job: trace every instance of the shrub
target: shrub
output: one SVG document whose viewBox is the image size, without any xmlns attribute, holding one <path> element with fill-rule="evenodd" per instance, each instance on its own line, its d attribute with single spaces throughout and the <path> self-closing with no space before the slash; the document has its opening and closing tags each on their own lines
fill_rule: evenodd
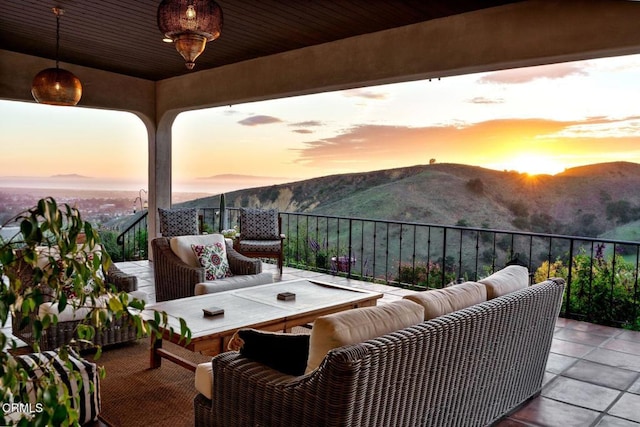
<svg viewBox="0 0 640 427">
<path fill-rule="evenodd" d="M 593 257 L 583 249 L 573 259 L 571 265 L 571 287 L 569 291 L 569 308 L 570 314 L 580 316 L 591 322 L 613 326 L 621 326 L 632 329 L 640 330 L 640 304 L 636 296 L 636 273 L 634 264 L 625 261 L 620 254 L 615 254 L 607 259 L 604 255 L 605 245 L 599 245 Z M 561 277 L 568 280 L 568 268 L 562 261 L 558 260 L 551 264 L 547 260 L 537 269 L 534 275 L 535 282 L 543 281 L 550 277 Z M 567 304 L 565 291 L 564 303 Z"/>
<path fill-rule="evenodd" d="M 527 217 L 529 216 L 528 209 L 527 205 L 522 201 L 514 201 L 509 203 L 507 207 L 512 213 L 513 214 L 518 217 Z"/>
<path fill-rule="evenodd" d="M 476 194 L 483 194 L 484 192 L 484 186 L 483 181 L 479 178 L 475 178 L 468 181 L 467 180 L 466 186 L 470 191 Z"/>
<path fill-rule="evenodd" d="M 442 287 L 443 279 L 444 274 L 444 283 L 449 283 L 456 280 L 455 272 L 449 269 L 443 272 L 441 264 L 429 261 L 428 263 L 416 263 L 415 266 L 411 263 L 401 263 L 399 266 L 399 271 L 398 275 L 395 279 L 396 282 L 410 284 L 421 287 L 428 288 L 438 288 Z"/>
</svg>

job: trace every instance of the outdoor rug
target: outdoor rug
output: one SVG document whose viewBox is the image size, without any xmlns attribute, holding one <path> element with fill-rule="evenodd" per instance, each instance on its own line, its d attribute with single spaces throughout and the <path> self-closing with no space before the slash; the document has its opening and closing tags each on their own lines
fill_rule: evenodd
<svg viewBox="0 0 640 427">
<path fill-rule="evenodd" d="M 98 365 L 104 366 L 106 370 L 106 377 L 100 381 L 102 405 L 100 416 L 102 422 L 114 427 L 157 426 L 194 426 L 193 399 L 197 393 L 194 386 L 194 373 L 163 358 L 161 367 L 157 369 L 149 369 L 149 339 L 142 339 L 135 342 L 105 349 L 100 358 L 95 361 Z M 210 361 L 211 357 L 188 351 L 165 341 L 162 346 L 184 358 L 197 363 Z M 93 355 L 89 354 L 84 356 L 93 362 Z"/>
</svg>

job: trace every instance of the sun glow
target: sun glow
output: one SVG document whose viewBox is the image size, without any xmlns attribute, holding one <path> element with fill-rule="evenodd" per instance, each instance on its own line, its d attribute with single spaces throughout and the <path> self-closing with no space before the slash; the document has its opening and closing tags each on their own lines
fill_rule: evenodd
<svg viewBox="0 0 640 427">
<path fill-rule="evenodd" d="M 562 172 L 566 169 L 565 165 L 560 163 L 556 158 L 549 156 L 539 154 L 523 153 L 505 161 L 503 170 L 516 171 L 520 173 L 525 173 L 529 175 L 541 175 L 545 174 L 552 175 Z"/>
</svg>

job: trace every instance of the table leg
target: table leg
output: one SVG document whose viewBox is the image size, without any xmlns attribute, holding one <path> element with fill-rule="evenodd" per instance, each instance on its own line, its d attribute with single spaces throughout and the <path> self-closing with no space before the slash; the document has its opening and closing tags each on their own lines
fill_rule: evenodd
<svg viewBox="0 0 640 427">
<path fill-rule="evenodd" d="M 162 338 L 156 338 L 155 334 L 151 333 L 150 352 L 150 368 L 153 369 L 161 367 L 161 356 L 158 350 L 162 350 Z"/>
</svg>

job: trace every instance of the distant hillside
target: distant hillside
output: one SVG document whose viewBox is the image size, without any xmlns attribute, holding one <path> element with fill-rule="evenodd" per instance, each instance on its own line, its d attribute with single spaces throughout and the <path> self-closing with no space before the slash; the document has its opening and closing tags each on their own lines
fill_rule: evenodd
<svg viewBox="0 0 640 427">
<path fill-rule="evenodd" d="M 280 181 L 288 179 L 284 177 L 271 177 L 250 175 L 234 174 L 220 174 L 204 177 L 199 177 L 195 179 L 202 180 L 206 180 L 239 181 L 276 181 Z"/>
<path fill-rule="evenodd" d="M 90 177 L 86 176 L 73 173 L 75 174 L 58 174 L 50 176 L 50 178 L 55 179 L 93 179 Z"/>
<path fill-rule="evenodd" d="M 227 204 L 233 206 L 275 207 L 282 211 L 298 212 L 451 225 L 464 225 L 488 228 L 596 236 L 623 224 L 640 219 L 640 163 L 616 162 L 569 169 L 555 176 L 543 175 L 532 177 L 514 172 L 504 172 L 458 164 L 433 164 L 354 174 L 335 175 L 278 185 L 236 191 L 226 194 Z M 181 204 L 187 206 L 219 207 L 219 195 Z"/>
</svg>

